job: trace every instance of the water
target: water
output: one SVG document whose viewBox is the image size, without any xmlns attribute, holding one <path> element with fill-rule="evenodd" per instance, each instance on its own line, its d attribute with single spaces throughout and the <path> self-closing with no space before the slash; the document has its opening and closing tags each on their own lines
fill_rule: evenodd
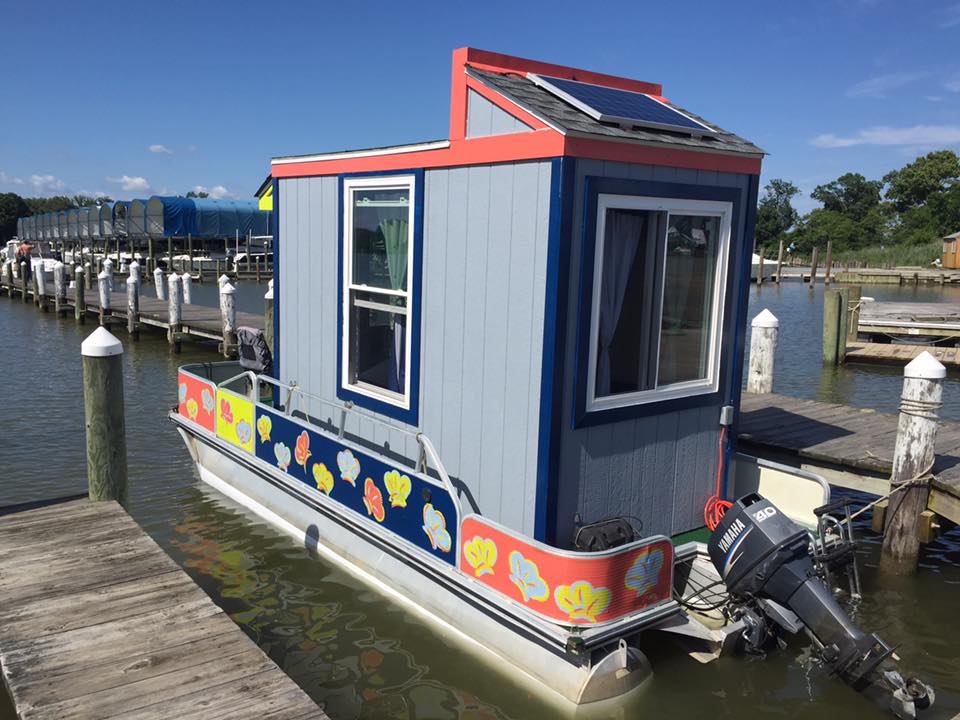
<svg viewBox="0 0 960 720">
<path fill-rule="evenodd" d="M 118 330 L 127 350 L 124 356 L 130 474 L 130 512 L 141 525 L 266 652 L 334 718 L 470 719 L 556 717 L 557 713 L 504 672 L 479 662 L 418 618 L 366 588 L 348 574 L 317 559 L 295 542 L 199 482 L 183 446 L 166 415 L 176 396 L 175 369 L 180 363 L 212 359 L 211 350 L 184 343 L 182 355 L 172 357 L 162 336 L 147 331 L 135 346 Z M 5 440 L 0 505 L 83 492 L 85 467 L 79 343 L 94 328 L 40 314 L 32 307 L 0 297 L 1 364 L 8 374 L 5 412 L 0 415 L 0 434 Z M 639 695 L 600 716 L 614 718 L 664 717 L 758 717 L 821 718 L 856 714 L 859 720 L 887 717 L 836 680 L 828 679 L 809 659 L 809 645 L 798 638 L 763 661 L 733 657 L 703 666 L 683 655 L 669 640 L 654 644 L 650 654 L 657 676 Z M 878 544 L 874 537 L 860 551 L 867 597 L 854 612 L 862 625 L 899 644 L 905 667 L 934 684 L 939 697 L 936 712 L 925 717 L 948 718 L 960 711 L 960 679 L 956 668 L 960 635 L 955 615 L 960 605 L 960 536 L 955 532 L 925 549 L 919 574 L 908 582 L 883 579 L 877 576 Z M 895 409 L 900 371 L 847 367 L 821 373 L 819 358 L 821 289 L 812 296 L 799 283 L 751 291 L 751 317 L 767 306 L 782 319 L 775 390 L 806 397 L 840 401 L 888 410 Z M 240 285 L 237 306 L 250 311 L 260 310 L 263 286 Z M 958 418 L 957 381 L 948 379 L 944 415 Z M 913 290 L 870 288 L 875 297 L 914 298 Z M 215 285 L 194 286 L 196 300 L 214 304 Z M 919 301 L 958 293 L 938 289 L 917 291 Z M 0 720 L 13 716 L 0 698 Z"/>
</svg>

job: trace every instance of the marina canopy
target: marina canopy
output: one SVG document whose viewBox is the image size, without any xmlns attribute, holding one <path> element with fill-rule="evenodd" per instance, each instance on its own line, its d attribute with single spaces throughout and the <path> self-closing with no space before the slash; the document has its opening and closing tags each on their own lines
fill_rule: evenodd
<svg viewBox="0 0 960 720">
<path fill-rule="evenodd" d="M 91 234 L 90 220 L 91 212 L 89 207 L 83 207 L 78 209 L 78 226 L 81 238 L 89 238 Z"/>
<path fill-rule="evenodd" d="M 127 215 L 130 203 L 129 201 L 117 201 L 113 207 L 113 231 L 116 236 L 127 236 Z"/>
<path fill-rule="evenodd" d="M 147 233 L 147 229 L 146 214 L 148 199 L 135 199 L 129 202 L 126 217 L 126 227 L 127 235 L 131 237 L 144 237 Z"/>
<path fill-rule="evenodd" d="M 99 207 L 98 212 L 100 228 L 100 232 L 103 237 L 111 237 L 113 234 L 113 210 L 112 203 L 102 203 Z"/>
<path fill-rule="evenodd" d="M 233 237 L 239 235 L 267 235 L 270 231 L 270 213 L 259 209 L 257 201 L 243 201 L 219 199 L 154 196 L 147 203 L 147 227 L 150 235 L 156 237 L 179 237 L 190 235 L 197 237 Z"/>
<path fill-rule="evenodd" d="M 79 239 L 80 236 L 78 222 L 79 224 L 79 214 L 78 209 L 73 208 L 66 211 L 67 213 L 67 223 L 68 229 L 67 238 L 74 240 Z"/>
</svg>

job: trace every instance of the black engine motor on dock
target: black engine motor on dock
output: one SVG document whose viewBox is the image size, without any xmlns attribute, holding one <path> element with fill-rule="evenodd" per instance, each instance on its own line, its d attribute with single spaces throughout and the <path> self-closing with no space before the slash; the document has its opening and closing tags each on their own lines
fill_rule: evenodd
<svg viewBox="0 0 960 720">
<path fill-rule="evenodd" d="M 821 660 L 834 673 L 857 690 L 886 705 L 900 718 L 913 718 L 933 703 L 934 690 L 917 678 L 904 679 L 892 665 L 893 649 L 877 636 L 863 632 L 844 611 L 819 576 L 810 554 L 810 537 L 807 531 L 783 514 L 771 503 L 756 493 L 740 499 L 728 510 L 710 538 L 708 549 L 711 560 L 726 585 L 738 617 L 744 621 L 744 639 L 749 648 L 759 649 L 777 636 L 780 628 L 794 634 L 803 628 L 817 647 Z"/>
</svg>

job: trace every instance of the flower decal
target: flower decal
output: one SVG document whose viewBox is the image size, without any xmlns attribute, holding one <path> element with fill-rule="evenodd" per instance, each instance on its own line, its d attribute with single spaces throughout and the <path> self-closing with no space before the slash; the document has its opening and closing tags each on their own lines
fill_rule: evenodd
<svg viewBox="0 0 960 720">
<path fill-rule="evenodd" d="M 449 552 L 451 548 L 452 542 L 451 536 L 446 527 L 445 519 L 441 511 L 435 509 L 431 503 L 426 503 L 423 508 L 423 517 L 424 523 L 422 528 L 427 535 L 433 549 L 445 552 Z"/>
<path fill-rule="evenodd" d="M 306 470 L 306 464 L 308 459 L 311 455 L 309 448 L 309 437 L 308 432 L 304 429 L 297 438 L 294 453 L 295 461 Z"/>
<path fill-rule="evenodd" d="M 186 383 L 180 383 L 178 389 L 178 394 L 179 402 L 182 403 L 186 401 L 188 389 Z"/>
<path fill-rule="evenodd" d="M 341 450 L 337 455 L 337 462 L 341 474 L 341 478 L 354 486 L 361 470 L 359 461 L 357 459 L 349 449 Z"/>
<path fill-rule="evenodd" d="M 406 502 L 411 490 L 411 482 L 409 477 L 395 470 L 391 470 L 384 474 L 384 481 L 389 497 L 391 507 L 406 507 Z"/>
<path fill-rule="evenodd" d="M 250 441 L 252 437 L 252 429 L 249 423 L 245 420 L 240 420 L 236 426 L 236 431 L 237 439 L 240 441 L 241 445 L 247 445 Z"/>
<path fill-rule="evenodd" d="M 538 566 L 534 561 L 526 558 L 518 551 L 514 550 L 509 554 L 509 563 L 511 572 L 510 579 L 520 590 L 524 603 L 531 600 L 544 601 L 549 598 L 549 589 L 546 583 L 540 575 Z"/>
<path fill-rule="evenodd" d="M 497 560 L 498 554 L 496 543 L 492 539 L 480 537 L 479 535 L 464 543 L 463 550 L 464 559 L 474 570 L 475 577 L 480 577 L 486 574 L 495 574 L 493 568 Z"/>
<path fill-rule="evenodd" d="M 270 433 L 272 429 L 272 423 L 271 418 L 267 415 L 262 415 L 257 421 L 257 428 L 261 443 L 264 443 L 270 441 Z"/>
<path fill-rule="evenodd" d="M 278 467 L 282 470 L 287 471 L 289 465 L 291 460 L 291 453 L 290 448 L 281 442 L 274 445 L 274 453 Z"/>
<path fill-rule="evenodd" d="M 367 510 L 368 514 L 373 516 L 379 522 L 383 522 L 385 516 L 385 512 L 383 502 L 383 497 L 381 492 L 372 479 L 368 477 L 365 481 L 363 503 Z"/>
<path fill-rule="evenodd" d="M 213 394 L 209 388 L 204 388 L 201 393 L 201 400 L 204 410 L 209 414 L 213 413 L 215 405 Z"/>
<path fill-rule="evenodd" d="M 610 604 L 611 596 L 610 589 L 603 587 L 594 588 L 590 581 L 580 580 L 568 585 L 561 585 L 556 588 L 554 596 L 557 607 L 567 614 L 570 621 L 581 621 L 596 622 L 597 616 L 604 612 Z"/>
<path fill-rule="evenodd" d="M 226 399 L 222 397 L 220 405 L 220 415 L 222 420 L 228 424 L 233 424 L 233 414 L 230 402 Z"/>
<path fill-rule="evenodd" d="M 333 488 L 334 484 L 334 479 L 332 474 L 323 463 L 313 463 L 312 472 L 317 488 L 326 494 L 329 495 Z"/>
<path fill-rule="evenodd" d="M 625 587 L 636 592 L 636 598 L 641 596 L 649 590 L 657 585 L 659 574 L 664 562 L 663 552 L 659 547 L 651 551 L 639 554 L 625 576 Z"/>
<path fill-rule="evenodd" d="M 187 416 L 192 420 L 196 420 L 198 413 L 199 409 L 198 404 L 195 399 L 191 398 L 186 402 Z"/>
</svg>

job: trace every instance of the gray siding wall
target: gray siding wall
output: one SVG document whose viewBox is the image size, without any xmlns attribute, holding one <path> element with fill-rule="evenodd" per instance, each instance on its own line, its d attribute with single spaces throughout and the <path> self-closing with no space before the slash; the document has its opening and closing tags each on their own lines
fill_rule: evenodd
<svg viewBox="0 0 960 720">
<path fill-rule="evenodd" d="M 550 161 L 432 170 L 425 172 L 422 303 L 420 428 L 434 443 L 451 476 L 463 483 L 483 514 L 530 535 L 533 531 L 549 205 Z M 338 203 L 337 177 L 280 180 L 280 231 L 279 344 L 281 380 L 297 382 L 305 390 L 337 405 Z M 383 417 L 390 428 L 352 415 L 346 431 L 412 460 L 417 458 L 417 444 L 405 424 Z M 340 418 L 330 406 L 310 412 L 320 418 Z M 471 504 L 461 499 L 466 512 Z"/>
<path fill-rule="evenodd" d="M 613 516 L 633 516 L 642 523 L 644 533 L 677 534 L 703 525 L 702 510 L 714 487 L 718 452 L 720 404 L 574 430 L 570 420 L 573 414 L 580 266 L 584 212 L 584 179 L 587 175 L 741 188 L 746 203 L 749 177 L 743 175 L 578 159 L 576 167 L 571 246 L 569 298 L 567 308 L 563 408 L 557 503 L 557 541 L 561 546 L 571 542 L 576 512 L 585 523 Z M 743 210 L 738 224 L 731 229 L 734 249 L 743 238 Z M 741 279 L 734 276 L 736 267 L 731 262 L 726 294 L 734 292 Z M 722 352 L 729 353 L 733 344 L 725 336 Z M 727 378 L 721 378 L 721 390 L 727 386 Z"/>
<path fill-rule="evenodd" d="M 529 126 L 485 98 L 474 90 L 468 89 L 467 118 L 466 137 L 479 137 L 533 131 Z"/>
</svg>

